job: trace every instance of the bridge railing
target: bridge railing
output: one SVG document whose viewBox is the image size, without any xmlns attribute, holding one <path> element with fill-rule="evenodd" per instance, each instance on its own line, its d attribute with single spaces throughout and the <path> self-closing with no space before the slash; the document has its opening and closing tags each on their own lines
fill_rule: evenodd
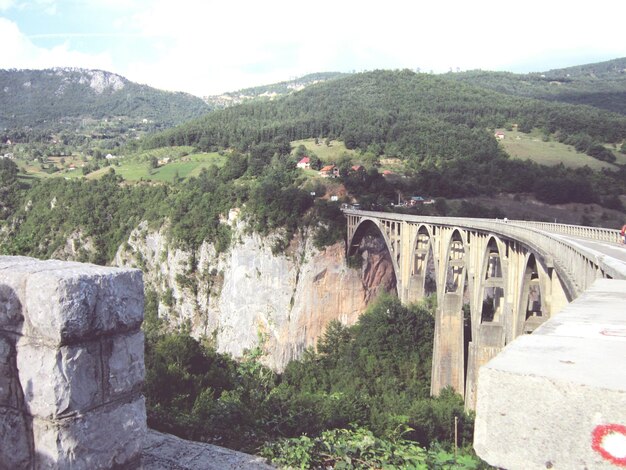
<svg viewBox="0 0 626 470">
<path fill-rule="evenodd" d="M 621 243 L 621 238 L 619 230 L 603 228 L 553 223 L 516 220 L 511 220 L 510 223 L 527 227 L 532 227 L 547 232 L 556 233 L 594 240 L 613 243 Z"/>
</svg>

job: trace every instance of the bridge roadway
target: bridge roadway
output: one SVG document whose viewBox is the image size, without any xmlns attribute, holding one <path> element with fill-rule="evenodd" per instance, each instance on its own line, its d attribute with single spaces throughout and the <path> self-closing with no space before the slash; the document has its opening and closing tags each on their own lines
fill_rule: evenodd
<svg viewBox="0 0 626 470">
<path fill-rule="evenodd" d="M 599 241 L 580 237 L 561 235 L 563 234 L 552 234 L 553 237 L 562 239 L 567 243 L 572 244 L 577 243 L 584 247 L 584 250 L 595 251 L 601 255 L 612 258 L 618 263 L 622 263 L 626 264 L 626 245 L 620 242 L 615 242 Z"/>
<path fill-rule="evenodd" d="M 387 245 L 397 278 L 398 295 L 404 303 L 414 301 L 427 294 L 424 281 L 429 277 L 436 283 L 437 304 L 431 392 L 436 395 L 444 386 L 451 386 L 464 396 L 467 408 L 476 409 L 475 450 L 484 460 L 497 467 L 510 469 L 549 468 L 626 468 L 626 260 L 626 251 L 617 230 L 524 221 L 425 217 L 388 213 L 344 210 L 348 225 L 347 256 L 357 255 L 362 238 L 378 231 Z"/>
</svg>

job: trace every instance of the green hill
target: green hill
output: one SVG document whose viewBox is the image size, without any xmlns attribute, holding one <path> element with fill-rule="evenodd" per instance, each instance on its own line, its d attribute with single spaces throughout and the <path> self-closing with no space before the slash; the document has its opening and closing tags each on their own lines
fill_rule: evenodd
<svg viewBox="0 0 626 470">
<path fill-rule="evenodd" d="M 118 75 L 103 71 L 68 68 L 55 68 L 43 70 L 0 70 L 0 129 L 25 126 L 37 128 L 65 127 L 70 129 L 72 124 L 84 119 L 98 119 L 124 117 L 137 122 L 152 121 L 160 125 L 172 126 L 209 112 L 211 108 L 199 98 L 189 94 L 162 91 L 148 86 L 134 83 Z"/>
<path fill-rule="evenodd" d="M 626 57 L 615 60 L 560 69 L 556 69 L 541 73 L 519 74 L 499 72 L 474 71 L 459 73 L 451 73 L 444 75 L 448 79 L 465 83 L 504 93 L 513 95 L 567 103 L 587 105 L 617 113 L 626 114 Z"/>
<path fill-rule="evenodd" d="M 626 138 L 626 117 L 595 108 L 524 97 L 496 91 L 447 76 L 419 74 L 406 71 L 377 71 L 351 75 L 308 87 L 301 91 L 275 101 L 250 103 L 218 111 L 150 138 L 143 144 L 147 147 L 192 145 L 204 150 L 232 147 L 247 149 L 259 144 L 276 141 L 289 142 L 296 140 L 318 137 L 343 140 L 347 148 L 400 157 L 416 164 L 428 160 L 473 159 L 481 160 L 493 158 L 501 153 L 493 136 L 493 129 L 516 125 L 520 131 L 527 132 L 537 128 L 580 151 L 587 152 L 606 143 L 619 144 Z M 615 161 L 615 154 L 598 154 L 597 159 Z"/>
</svg>

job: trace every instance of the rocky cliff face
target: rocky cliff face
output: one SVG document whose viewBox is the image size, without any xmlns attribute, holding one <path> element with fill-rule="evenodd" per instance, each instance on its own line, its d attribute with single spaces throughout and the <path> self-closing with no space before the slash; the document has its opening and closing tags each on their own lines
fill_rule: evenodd
<svg viewBox="0 0 626 470">
<path fill-rule="evenodd" d="M 381 289 L 390 290 L 396 288 L 391 262 L 382 245 L 374 239 L 365 239 L 360 255 L 363 260 L 359 269 L 349 268 L 346 263 L 343 244 L 337 244 L 320 251 L 313 246 L 312 239 L 306 231 L 295 237 L 285 253 L 274 255 L 271 249 L 273 238 L 246 233 L 244 224 L 231 219 L 235 240 L 227 253 L 217 254 L 213 245 L 206 241 L 195 253 L 174 248 L 168 242 L 167 227 L 151 230 L 143 223 L 132 233 L 127 243 L 119 249 L 114 262 L 119 266 L 137 266 L 143 270 L 146 286 L 156 290 L 160 297 L 159 315 L 171 325 L 189 325 L 193 335 L 210 337 L 220 352 L 230 353 L 235 357 L 243 356 L 245 350 L 261 345 L 266 353 L 264 362 L 278 371 L 309 346 L 313 346 L 329 322 L 336 319 L 347 325 L 353 324 Z"/>
</svg>

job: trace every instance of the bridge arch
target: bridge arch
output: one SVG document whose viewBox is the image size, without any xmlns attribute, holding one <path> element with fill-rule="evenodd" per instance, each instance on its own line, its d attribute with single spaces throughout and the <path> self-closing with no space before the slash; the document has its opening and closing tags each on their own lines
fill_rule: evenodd
<svg viewBox="0 0 626 470">
<path fill-rule="evenodd" d="M 506 274 L 503 264 L 503 259 L 502 252 L 506 252 L 506 245 L 499 239 L 493 235 L 489 235 L 486 245 L 483 256 L 480 270 L 481 276 L 479 280 L 479 291 L 477 297 L 477 305 L 480 313 L 479 324 L 487 322 L 499 323 L 503 322 L 505 313 L 504 304 L 506 296 Z"/>
<path fill-rule="evenodd" d="M 438 265 L 435 261 L 433 226 L 421 224 L 417 228 L 414 238 L 411 244 L 410 276 L 407 283 L 406 301 L 413 302 L 423 299 L 427 296 L 437 292 L 437 285 Z"/>
<path fill-rule="evenodd" d="M 462 295 L 465 289 L 465 282 L 467 233 L 458 229 L 453 229 L 446 240 L 445 261 L 444 267 L 442 275 L 446 277 L 442 278 L 443 294 L 454 293 Z"/>
<path fill-rule="evenodd" d="M 383 239 L 393 267 L 394 275 L 396 282 L 396 291 L 399 297 L 401 286 L 399 273 L 400 273 L 399 265 L 400 253 L 399 234 L 395 237 L 390 237 L 389 231 L 385 229 L 377 219 L 367 218 L 363 218 L 358 224 L 348 242 L 348 246 L 347 253 L 348 257 L 356 255 L 362 240 L 369 234 L 375 234 Z"/>
<path fill-rule="evenodd" d="M 470 251 L 470 236 L 467 231 L 453 227 L 442 227 L 438 229 L 442 251 L 440 258 L 441 265 L 438 279 L 437 298 L 437 309 L 435 315 L 435 333 L 431 388 L 431 393 L 438 394 L 443 387 L 442 384 L 451 385 L 459 394 L 464 394 L 466 375 L 470 366 L 468 360 L 469 356 L 468 349 L 472 334 L 468 327 L 472 328 L 471 315 L 472 291 L 472 282 L 467 267 Z"/>
<path fill-rule="evenodd" d="M 530 333 L 546 320 L 548 315 L 547 307 L 545 302 L 546 296 L 545 288 L 547 275 L 541 272 L 546 270 L 540 268 L 541 266 L 534 253 L 530 252 L 526 255 L 521 281 L 518 311 L 518 319 L 516 331 L 516 336 L 521 334 Z"/>
</svg>

